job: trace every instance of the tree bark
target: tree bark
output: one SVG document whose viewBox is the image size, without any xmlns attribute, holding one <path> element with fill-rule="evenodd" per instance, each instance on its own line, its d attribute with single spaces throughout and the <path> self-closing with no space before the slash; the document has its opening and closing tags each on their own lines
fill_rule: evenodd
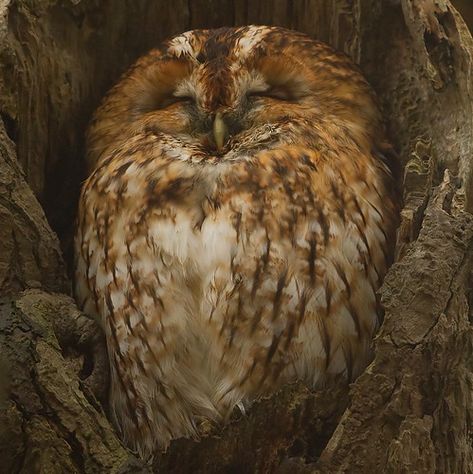
<svg viewBox="0 0 473 474">
<path fill-rule="evenodd" d="M 0 472 L 87 472 L 276 472 L 280 473 L 473 472 L 473 321 L 471 281 L 473 265 L 473 157 L 472 69 L 473 40 L 462 18 L 447 0 L 197 0 L 105 2 L 90 0 L 0 0 L 0 277 Z M 237 413 L 225 427 L 211 427 L 202 441 L 176 440 L 164 454 L 157 455 L 152 465 L 144 465 L 123 447 L 106 416 L 107 362 L 101 335 L 95 323 L 80 313 L 71 298 L 67 270 L 71 263 L 71 236 L 83 166 L 83 133 L 90 115 L 105 91 L 135 58 L 168 36 L 191 28 L 246 24 L 275 24 L 298 29 L 346 51 L 361 67 L 380 97 L 392 140 L 398 149 L 404 166 L 404 204 L 398 238 L 397 257 L 380 292 L 386 316 L 375 343 L 375 359 L 350 388 L 339 381 L 315 393 L 300 385 L 288 386 L 273 397 L 259 401 L 244 415 Z"/>
</svg>

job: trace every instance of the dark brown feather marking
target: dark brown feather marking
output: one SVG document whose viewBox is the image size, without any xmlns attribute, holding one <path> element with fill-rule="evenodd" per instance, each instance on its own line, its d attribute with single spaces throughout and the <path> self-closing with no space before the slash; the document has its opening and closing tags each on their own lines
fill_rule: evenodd
<svg viewBox="0 0 473 474">
<path fill-rule="evenodd" d="M 309 274 L 310 282 L 312 286 L 315 286 L 316 278 L 315 264 L 317 256 L 316 253 L 317 242 L 316 239 L 316 235 L 317 234 L 313 233 L 309 241 L 309 254 L 308 258 L 309 266 Z"/>
<path fill-rule="evenodd" d="M 331 348 L 331 341 L 323 318 L 319 317 L 318 320 L 318 324 L 320 331 L 320 335 L 322 343 L 323 348 L 325 353 L 325 370 L 327 370 L 330 362 Z"/>
<path fill-rule="evenodd" d="M 278 347 L 283 333 L 282 333 L 277 336 L 273 336 L 272 342 L 267 354 L 265 362 L 265 366 L 269 366 L 270 363 L 277 350 Z"/>
<path fill-rule="evenodd" d="M 273 301 L 273 307 L 272 320 L 275 321 L 279 315 L 281 309 L 283 290 L 286 285 L 287 269 L 280 275 L 277 284 L 277 286 Z"/>
</svg>

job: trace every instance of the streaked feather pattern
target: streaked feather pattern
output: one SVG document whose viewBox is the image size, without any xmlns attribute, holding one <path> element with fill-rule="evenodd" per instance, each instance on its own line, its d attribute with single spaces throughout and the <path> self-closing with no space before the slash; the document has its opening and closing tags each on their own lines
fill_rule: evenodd
<svg viewBox="0 0 473 474">
<path fill-rule="evenodd" d="M 145 457 L 180 436 L 198 436 L 198 425 L 203 419 L 224 420 L 236 405 L 242 406 L 290 381 L 302 380 L 315 388 L 332 375 L 342 374 L 352 381 L 369 362 L 371 341 L 378 326 L 377 292 L 391 259 L 398 212 L 398 197 L 391 169 L 397 165 L 386 139 L 374 95 L 363 77 L 347 57 L 304 35 L 280 28 L 250 26 L 215 30 L 196 30 L 176 37 L 138 61 L 104 99 L 93 120 L 88 137 L 88 161 L 91 173 L 82 190 L 76 245 L 76 296 L 85 311 L 100 318 L 106 333 L 112 377 L 110 404 L 126 443 Z M 228 130 L 225 145 L 220 150 L 211 136 L 216 111 L 221 113 Z"/>
</svg>

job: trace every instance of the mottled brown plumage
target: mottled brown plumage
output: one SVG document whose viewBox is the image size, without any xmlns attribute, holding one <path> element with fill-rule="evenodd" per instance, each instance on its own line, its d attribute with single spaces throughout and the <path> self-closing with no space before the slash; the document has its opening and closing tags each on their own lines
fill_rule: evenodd
<svg viewBox="0 0 473 474">
<path fill-rule="evenodd" d="M 76 297 L 85 311 L 99 317 L 106 332 L 112 377 L 111 408 L 127 444 L 146 457 L 179 436 L 196 436 L 202 419 L 224 420 L 237 404 L 240 408 L 289 381 L 302 380 L 314 387 L 339 373 L 351 380 L 362 371 L 370 357 L 370 344 L 378 325 L 377 291 L 391 259 L 398 212 L 398 199 L 391 170 L 397 165 L 385 136 L 379 111 L 370 86 L 347 57 L 302 34 L 278 28 L 249 26 L 240 28 L 192 31 L 176 37 L 138 61 L 109 93 L 96 114 L 88 134 L 88 162 L 91 173 L 82 190 L 76 246 Z"/>
</svg>

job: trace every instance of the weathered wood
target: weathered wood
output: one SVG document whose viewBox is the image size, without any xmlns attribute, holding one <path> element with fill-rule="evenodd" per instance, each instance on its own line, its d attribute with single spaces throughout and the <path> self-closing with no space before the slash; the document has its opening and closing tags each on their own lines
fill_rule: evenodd
<svg viewBox="0 0 473 474">
<path fill-rule="evenodd" d="M 7 136 L 2 124 L 0 127 L 0 295 L 10 294 L 32 286 L 42 285 L 51 290 L 68 291 L 69 286 L 65 273 L 65 267 L 56 235 L 51 231 L 42 209 L 25 180 L 23 173 L 16 159 L 14 145 Z"/>
<path fill-rule="evenodd" d="M 7 383 L 7 399 L 1 400 L 0 419 L 0 472 L 5 473 L 21 472 L 26 473 L 42 472 L 46 473 L 85 472 L 137 472 L 144 467 L 122 447 L 100 406 L 80 376 L 84 362 L 84 357 L 91 357 L 96 341 L 97 329 L 94 323 L 79 312 L 71 298 L 64 295 L 47 293 L 41 290 L 29 290 L 20 294 L 14 299 L 5 298 L 0 303 L 0 340 L 3 381 Z"/>
<path fill-rule="evenodd" d="M 301 385 L 289 385 L 274 396 L 255 403 L 247 415 L 234 413 L 233 420 L 223 427 L 211 427 L 209 436 L 204 438 L 199 442 L 181 439 L 173 442 L 167 452 L 154 460 L 154 467 L 157 472 L 173 474 L 184 473 L 218 474 L 224 472 L 239 473 L 274 472 L 289 456 L 303 458 L 306 462 L 317 459 L 334 430 L 347 404 L 348 386 L 340 381 L 327 389 L 313 392 Z"/>
<path fill-rule="evenodd" d="M 314 472 L 348 472 L 352 473 L 383 472 L 391 473 L 408 472 L 471 472 L 473 465 L 473 453 L 470 441 L 472 428 L 473 400 L 472 382 L 473 332 L 470 319 L 471 313 L 469 306 L 471 272 L 473 260 L 473 215 L 463 211 L 457 212 L 452 208 L 452 199 L 456 190 L 447 173 L 446 179 L 435 191 L 426 210 L 420 234 L 402 259 L 392 267 L 381 291 L 386 313 L 384 323 L 376 341 L 376 357 L 366 372 L 358 379 L 351 392 L 351 403 L 332 438 L 314 468 Z"/>
</svg>

